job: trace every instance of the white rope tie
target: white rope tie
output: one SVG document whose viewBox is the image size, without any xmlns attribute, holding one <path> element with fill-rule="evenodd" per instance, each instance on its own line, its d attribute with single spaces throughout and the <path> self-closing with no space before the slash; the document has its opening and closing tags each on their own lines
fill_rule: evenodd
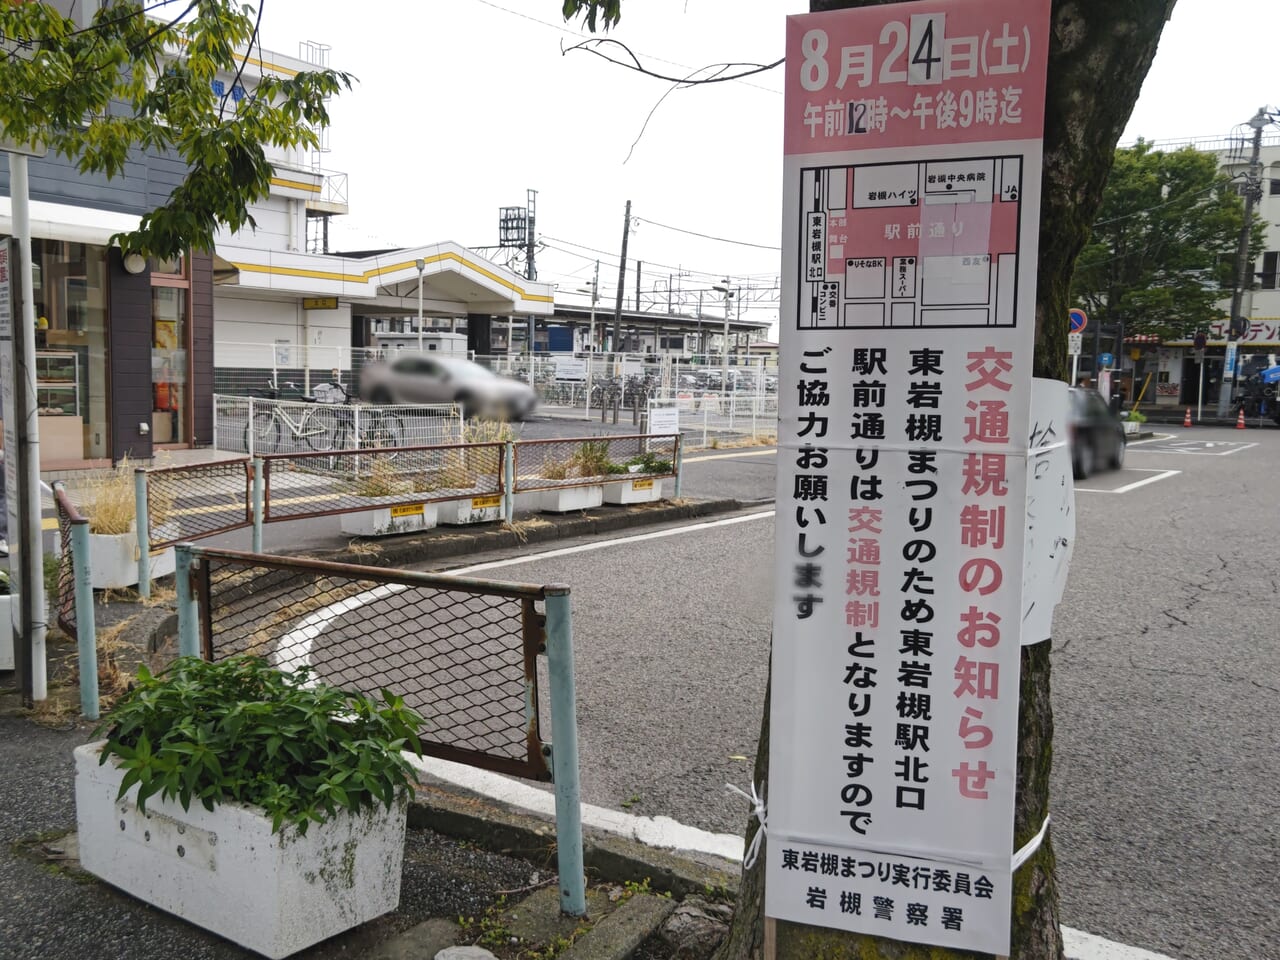
<svg viewBox="0 0 1280 960">
<path fill-rule="evenodd" d="M 743 864 L 745 869 L 750 869 L 757 859 L 762 841 L 766 833 L 766 811 L 764 799 L 758 793 L 755 784 L 750 784 L 751 791 L 749 794 L 733 784 L 725 784 L 726 791 L 739 795 L 750 803 L 752 808 L 750 814 L 758 820 L 760 826 L 754 835 L 744 855 Z"/>
<path fill-rule="evenodd" d="M 1042 843 L 1050 825 L 1051 817 L 1047 815 L 1039 832 L 1025 845 L 1014 854 L 1011 867 L 1012 871 L 1018 870 L 1036 851 Z"/>
</svg>

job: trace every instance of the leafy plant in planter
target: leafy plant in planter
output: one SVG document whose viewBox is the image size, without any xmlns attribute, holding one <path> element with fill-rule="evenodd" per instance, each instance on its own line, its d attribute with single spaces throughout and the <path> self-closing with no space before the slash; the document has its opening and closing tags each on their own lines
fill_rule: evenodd
<svg viewBox="0 0 1280 960">
<path fill-rule="evenodd" d="M 607 475 L 611 464 L 609 453 L 609 442 L 606 438 L 598 441 L 583 441 L 569 459 L 569 463 L 575 468 L 580 477 L 589 477 Z"/>
<path fill-rule="evenodd" d="M 669 473 L 673 470 L 671 461 L 663 459 L 650 450 L 626 461 L 626 467 L 638 466 L 640 470 L 636 472 L 649 473 Z"/>
<path fill-rule="evenodd" d="M 145 812 L 147 798 L 176 799 L 187 810 L 194 799 L 211 811 L 217 803 L 233 801 L 261 807 L 271 819 L 273 834 L 289 823 L 305 836 L 309 824 L 322 822 L 343 810 L 356 812 L 383 804 L 389 809 L 417 775 L 402 753 L 403 749 L 422 755 L 418 735 L 423 720 L 396 695 L 384 690 L 381 705 L 368 696 L 312 682 L 309 667 L 283 674 L 258 657 L 239 656 L 215 663 L 183 657 L 155 676 L 143 665 L 133 689 L 122 698 L 94 734 L 107 736 L 98 763 L 114 758 L 124 774 L 117 800 L 136 784 L 138 809 Z"/>
</svg>

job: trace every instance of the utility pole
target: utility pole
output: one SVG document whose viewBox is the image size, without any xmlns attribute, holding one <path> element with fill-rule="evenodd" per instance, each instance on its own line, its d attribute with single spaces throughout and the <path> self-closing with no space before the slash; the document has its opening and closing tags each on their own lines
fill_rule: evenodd
<svg viewBox="0 0 1280 960">
<path fill-rule="evenodd" d="M 621 331 L 621 318 L 625 281 L 631 205 L 631 201 L 627 199 L 624 217 L 624 226 L 619 271 L 619 279 L 617 289 L 612 338 L 612 348 L 615 353 L 620 352 L 619 347 Z"/>
<path fill-rule="evenodd" d="M 595 324 L 597 303 L 599 299 L 599 260 L 596 259 L 591 290 L 591 312 L 590 312 L 586 375 L 585 384 L 586 395 L 585 399 L 586 409 L 585 419 L 590 420 L 590 411 L 595 345 Z"/>
<path fill-rule="evenodd" d="M 727 393 L 729 388 L 728 376 L 729 358 L 729 346 L 731 307 L 733 292 L 729 284 L 729 278 L 725 277 L 723 285 L 713 285 L 713 289 L 722 292 L 725 298 L 724 305 L 725 309 L 724 320 L 722 354 L 722 374 L 721 387 L 723 392 Z"/>
<path fill-rule="evenodd" d="M 1242 301 L 1245 289 L 1252 286 L 1252 277 L 1249 270 L 1249 247 L 1252 229 L 1254 206 L 1261 196 L 1260 157 L 1263 130 L 1271 121 L 1264 106 L 1247 122 L 1253 130 L 1252 149 L 1249 166 L 1246 173 L 1244 197 L 1244 213 L 1237 253 L 1237 276 L 1233 293 L 1227 329 L 1228 343 L 1220 383 L 1216 415 L 1223 417 L 1229 414 L 1231 398 L 1234 386 L 1234 370 L 1228 367 L 1228 359 L 1234 367 L 1234 355 L 1230 345 L 1237 339 L 1237 320 L 1241 315 Z"/>
<path fill-rule="evenodd" d="M 533 281 L 537 278 L 535 263 L 535 241 L 536 201 L 537 191 L 533 189 L 527 189 L 527 198 L 526 275 L 526 279 Z M 535 383 L 534 365 L 533 360 L 535 349 L 535 318 L 531 313 L 527 320 L 527 330 L 529 365 L 528 379 L 531 386 Z"/>
</svg>

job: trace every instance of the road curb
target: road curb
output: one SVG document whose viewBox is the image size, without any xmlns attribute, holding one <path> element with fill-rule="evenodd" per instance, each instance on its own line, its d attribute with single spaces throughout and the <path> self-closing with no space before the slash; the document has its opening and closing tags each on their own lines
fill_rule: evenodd
<svg viewBox="0 0 1280 960">
<path fill-rule="evenodd" d="M 555 822 L 484 797 L 432 784 L 420 785 L 408 813 L 409 828 L 425 828 L 456 839 L 465 840 L 492 851 L 555 867 Z M 651 888 L 682 898 L 692 894 L 736 898 L 740 877 L 740 864 L 710 855 L 661 849 L 591 827 L 583 827 L 584 865 L 590 879 L 615 883 L 642 883 L 648 878 Z"/>
</svg>

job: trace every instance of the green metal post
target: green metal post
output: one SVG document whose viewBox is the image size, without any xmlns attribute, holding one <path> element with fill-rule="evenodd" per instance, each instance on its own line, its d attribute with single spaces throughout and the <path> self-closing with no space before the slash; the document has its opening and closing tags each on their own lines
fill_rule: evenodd
<svg viewBox="0 0 1280 960">
<path fill-rule="evenodd" d="M 514 463 L 515 455 L 513 441 L 507 441 L 504 446 L 503 460 L 504 480 L 504 500 L 503 507 L 504 517 L 507 523 L 512 523 L 514 514 L 514 486 L 515 470 Z"/>
<path fill-rule="evenodd" d="M 192 583 L 192 546 L 188 542 L 175 546 L 176 562 L 176 571 L 175 575 L 178 613 L 178 644 L 180 656 L 200 656 L 199 628 L 197 603 Z"/>
<path fill-rule="evenodd" d="M 256 553 L 263 553 L 263 529 L 265 505 L 264 500 L 264 462 L 261 456 L 253 459 L 252 496 L 252 551 Z"/>
<path fill-rule="evenodd" d="M 674 489 L 674 497 L 678 500 L 681 496 L 683 456 L 683 449 L 682 436 L 678 435 L 675 438 L 675 451 L 674 470 L 675 474 Z"/>
<path fill-rule="evenodd" d="M 150 598 L 150 551 L 149 518 L 147 495 L 147 478 L 145 468 L 135 468 L 135 522 L 138 556 L 137 565 L 138 591 L 141 598 Z"/>
<path fill-rule="evenodd" d="M 95 720 L 99 719 L 99 699 L 94 600 L 90 565 L 89 526 L 86 521 L 71 525 L 71 547 L 80 685 L 81 710 L 86 719 Z"/>
<path fill-rule="evenodd" d="M 545 589 L 546 643 L 551 698 L 552 740 L 551 756 L 555 793 L 557 848 L 561 912 L 572 916 L 582 916 L 586 913 L 577 735 L 575 683 L 569 588 L 565 586 L 550 586 Z"/>
</svg>

